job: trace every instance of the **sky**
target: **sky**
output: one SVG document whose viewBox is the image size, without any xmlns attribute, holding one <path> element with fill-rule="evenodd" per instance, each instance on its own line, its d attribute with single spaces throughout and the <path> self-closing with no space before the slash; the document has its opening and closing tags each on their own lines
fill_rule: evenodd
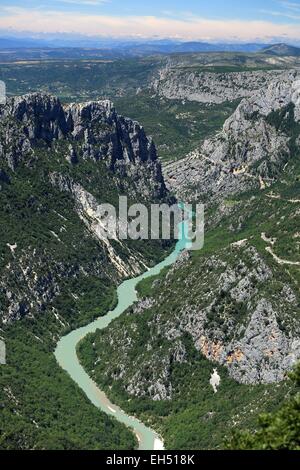
<svg viewBox="0 0 300 470">
<path fill-rule="evenodd" d="M 33 35 L 66 33 L 90 36 L 152 38 L 175 38 L 187 40 L 226 41 L 269 41 L 279 40 L 292 43 L 300 41 L 300 0 L 164 0 L 44 0 L 40 1 L 32 0 L 0 0 L 0 31 L 6 31 L 24 33 Z"/>
</svg>

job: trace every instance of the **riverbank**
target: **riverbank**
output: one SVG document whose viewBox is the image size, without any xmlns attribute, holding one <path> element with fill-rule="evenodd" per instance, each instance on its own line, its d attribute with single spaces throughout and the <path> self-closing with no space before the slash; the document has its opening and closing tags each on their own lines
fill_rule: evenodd
<svg viewBox="0 0 300 470">
<path fill-rule="evenodd" d="M 128 415 L 122 410 L 111 402 L 105 393 L 97 387 L 95 383 L 84 370 L 79 361 L 76 351 L 78 343 L 89 334 L 93 333 L 97 330 L 106 328 L 113 320 L 117 318 L 129 307 L 137 301 L 136 285 L 146 278 L 159 274 L 162 269 L 173 264 L 177 259 L 180 253 L 186 246 L 187 241 L 184 237 L 178 241 L 172 253 L 163 261 L 139 276 L 125 281 L 118 287 L 117 292 L 118 303 L 115 309 L 84 327 L 78 328 L 62 338 L 58 343 L 55 352 L 56 359 L 59 364 L 71 377 L 84 392 L 91 402 L 97 407 L 123 424 L 132 429 L 138 440 L 139 444 L 139 450 L 164 450 L 164 444 L 161 437 L 154 431 L 146 426 L 137 419 Z M 187 224 L 187 220 L 180 225 Z"/>
</svg>

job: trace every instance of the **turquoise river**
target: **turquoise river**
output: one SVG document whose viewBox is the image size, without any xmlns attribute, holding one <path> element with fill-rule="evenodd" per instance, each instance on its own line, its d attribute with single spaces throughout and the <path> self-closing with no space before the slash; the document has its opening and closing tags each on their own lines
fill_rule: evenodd
<svg viewBox="0 0 300 470">
<path fill-rule="evenodd" d="M 147 271 L 138 277 L 126 280 L 117 288 L 118 303 L 116 308 L 84 327 L 78 328 L 60 339 L 55 350 L 55 356 L 60 366 L 65 370 L 84 392 L 88 398 L 93 404 L 104 412 L 113 417 L 133 430 L 138 440 L 140 450 L 161 450 L 165 448 L 161 437 L 154 431 L 146 426 L 140 421 L 134 417 L 128 415 L 116 405 L 112 404 L 104 392 L 99 389 L 95 383 L 84 370 L 79 361 L 76 352 L 77 345 L 87 334 L 95 332 L 98 329 L 104 329 L 115 319 L 121 315 L 127 308 L 137 301 L 136 285 L 142 280 L 148 277 L 159 274 L 162 269 L 173 264 L 177 259 L 181 251 L 186 248 L 188 242 L 186 234 L 187 221 L 180 223 L 180 229 L 181 239 L 179 239 L 172 253 L 163 261 Z"/>
</svg>

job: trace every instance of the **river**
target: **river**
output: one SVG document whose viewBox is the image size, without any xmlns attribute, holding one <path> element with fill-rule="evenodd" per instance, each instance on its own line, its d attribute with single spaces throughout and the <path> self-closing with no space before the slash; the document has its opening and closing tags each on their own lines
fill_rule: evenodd
<svg viewBox="0 0 300 470">
<path fill-rule="evenodd" d="M 58 343 L 55 352 L 55 357 L 59 364 L 71 377 L 84 392 L 90 401 L 97 407 L 120 422 L 131 428 L 137 437 L 139 444 L 139 450 L 164 450 L 164 444 L 161 437 L 154 431 L 135 418 L 128 415 L 116 405 L 112 404 L 104 392 L 100 390 L 95 383 L 84 370 L 79 361 L 76 352 L 76 346 L 87 334 L 93 333 L 98 329 L 104 329 L 115 319 L 120 316 L 123 312 L 137 300 L 136 286 L 142 280 L 148 277 L 159 274 L 164 267 L 172 265 L 176 260 L 182 250 L 186 247 L 187 241 L 183 230 L 187 222 L 180 223 L 180 231 L 183 235 L 176 245 L 172 253 L 163 261 L 147 271 L 138 277 L 126 280 L 118 287 L 117 291 L 118 303 L 116 308 L 84 327 L 79 328 L 62 337 Z"/>
</svg>

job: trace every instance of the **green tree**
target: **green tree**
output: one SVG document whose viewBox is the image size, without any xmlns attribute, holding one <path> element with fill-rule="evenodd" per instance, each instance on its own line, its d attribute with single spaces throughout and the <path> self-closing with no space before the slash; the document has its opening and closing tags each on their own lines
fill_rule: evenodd
<svg viewBox="0 0 300 470">
<path fill-rule="evenodd" d="M 300 450 L 300 393 L 297 391 L 296 395 L 281 406 L 277 412 L 260 415 L 258 429 L 253 433 L 247 431 L 241 432 L 235 432 L 227 444 L 228 448 L 236 450 Z M 294 371 L 290 374 L 290 378 L 294 381 L 297 389 L 299 389 L 300 383 L 300 364 L 298 364 Z"/>
</svg>

